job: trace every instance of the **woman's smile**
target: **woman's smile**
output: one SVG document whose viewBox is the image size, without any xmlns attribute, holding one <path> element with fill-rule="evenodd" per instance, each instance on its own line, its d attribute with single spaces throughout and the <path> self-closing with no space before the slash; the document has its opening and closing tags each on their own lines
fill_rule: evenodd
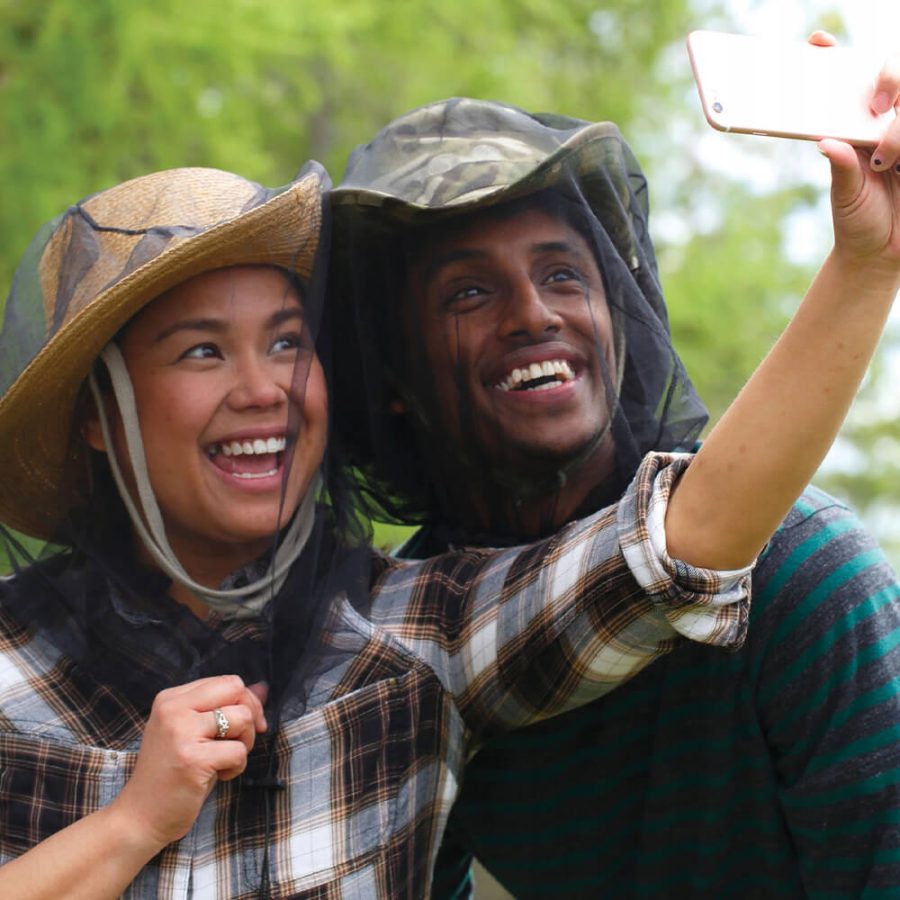
<svg viewBox="0 0 900 900">
<path fill-rule="evenodd" d="M 301 301 L 294 287 L 280 270 L 266 267 L 234 267 L 204 274 L 182 283 L 147 306 L 128 326 L 120 345 L 132 381 L 151 486 L 159 504 L 169 542 L 188 572 L 193 558 L 214 554 L 223 560 L 224 575 L 269 549 L 274 535 L 291 518 L 321 465 L 327 430 L 327 396 L 323 373 L 305 328 Z M 116 430 L 117 454 L 130 471 L 120 422 Z"/>
</svg>

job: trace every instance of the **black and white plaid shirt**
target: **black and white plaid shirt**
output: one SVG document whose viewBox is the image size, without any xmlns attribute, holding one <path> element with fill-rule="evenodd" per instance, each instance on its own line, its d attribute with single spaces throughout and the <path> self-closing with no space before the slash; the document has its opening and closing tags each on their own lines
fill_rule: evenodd
<svg viewBox="0 0 900 900">
<path fill-rule="evenodd" d="M 524 549 L 463 551 L 420 563 L 379 559 L 365 610 L 336 596 L 307 679 L 307 711 L 259 740 L 244 777 L 216 786 L 190 832 L 147 865 L 124 896 L 219 899 L 257 897 L 263 884 L 274 898 L 397 898 L 426 896 L 438 843 L 467 759 L 483 737 L 546 717 L 609 691 L 673 646 L 679 636 L 725 646 L 740 644 L 746 630 L 749 584 L 747 573 L 718 573 L 675 563 L 659 552 L 662 519 L 671 486 L 688 459 L 661 454 L 648 456 L 620 504 L 570 526 L 552 538 Z M 70 677 L 71 665 L 39 630 L 14 624 L 0 609 L 0 861 L 7 860 L 114 798 L 133 769 L 144 722 L 135 708 L 103 684 L 90 694 Z M 267 795 L 253 781 L 259 766 L 274 759 L 278 787 Z M 253 623 L 231 622 L 222 629 L 252 629 Z"/>
</svg>

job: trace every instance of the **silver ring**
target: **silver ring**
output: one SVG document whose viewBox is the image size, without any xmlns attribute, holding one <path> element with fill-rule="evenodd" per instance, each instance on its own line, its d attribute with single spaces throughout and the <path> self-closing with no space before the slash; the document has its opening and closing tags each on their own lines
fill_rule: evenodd
<svg viewBox="0 0 900 900">
<path fill-rule="evenodd" d="M 216 728 L 216 733 L 215 738 L 221 740 L 226 738 L 230 728 L 230 723 L 227 717 L 220 708 L 215 708 L 212 712 L 215 720 Z"/>
</svg>

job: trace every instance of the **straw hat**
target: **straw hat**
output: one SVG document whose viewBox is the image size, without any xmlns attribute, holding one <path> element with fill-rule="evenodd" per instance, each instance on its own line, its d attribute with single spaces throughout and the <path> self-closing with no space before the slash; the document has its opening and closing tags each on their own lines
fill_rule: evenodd
<svg viewBox="0 0 900 900">
<path fill-rule="evenodd" d="M 49 537 L 68 511 L 81 500 L 77 474 L 84 471 L 81 442 L 72 439 L 74 409 L 81 387 L 100 351 L 143 306 L 175 285 L 204 272 L 229 266 L 255 264 L 280 266 L 306 279 L 311 273 L 319 239 L 324 171 L 315 164 L 287 188 L 273 191 L 228 172 L 202 168 L 173 169 L 133 179 L 82 200 L 41 230 L 22 260 L 6 305 L 0 351 L 0 522 L 36 537 Z"/>
</svg>

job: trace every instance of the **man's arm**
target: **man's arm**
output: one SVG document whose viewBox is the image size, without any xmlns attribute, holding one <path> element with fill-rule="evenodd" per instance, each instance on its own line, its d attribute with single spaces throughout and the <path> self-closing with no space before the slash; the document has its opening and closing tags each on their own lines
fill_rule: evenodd
<svg viewBox="0 0 900 900">
<path fill-rule="evenodd" d="M 812 896 L 893 896 L 900 884 L 900 644 L 900 582 L 875 542 L 849 510 L 813 489 L 803 496 L 764 554 L 754 574 L 755 602 L 753 622 L 745 649 L 758 718 L 768 744 L 779 801 L 806 891 Z"/>
</svg>

